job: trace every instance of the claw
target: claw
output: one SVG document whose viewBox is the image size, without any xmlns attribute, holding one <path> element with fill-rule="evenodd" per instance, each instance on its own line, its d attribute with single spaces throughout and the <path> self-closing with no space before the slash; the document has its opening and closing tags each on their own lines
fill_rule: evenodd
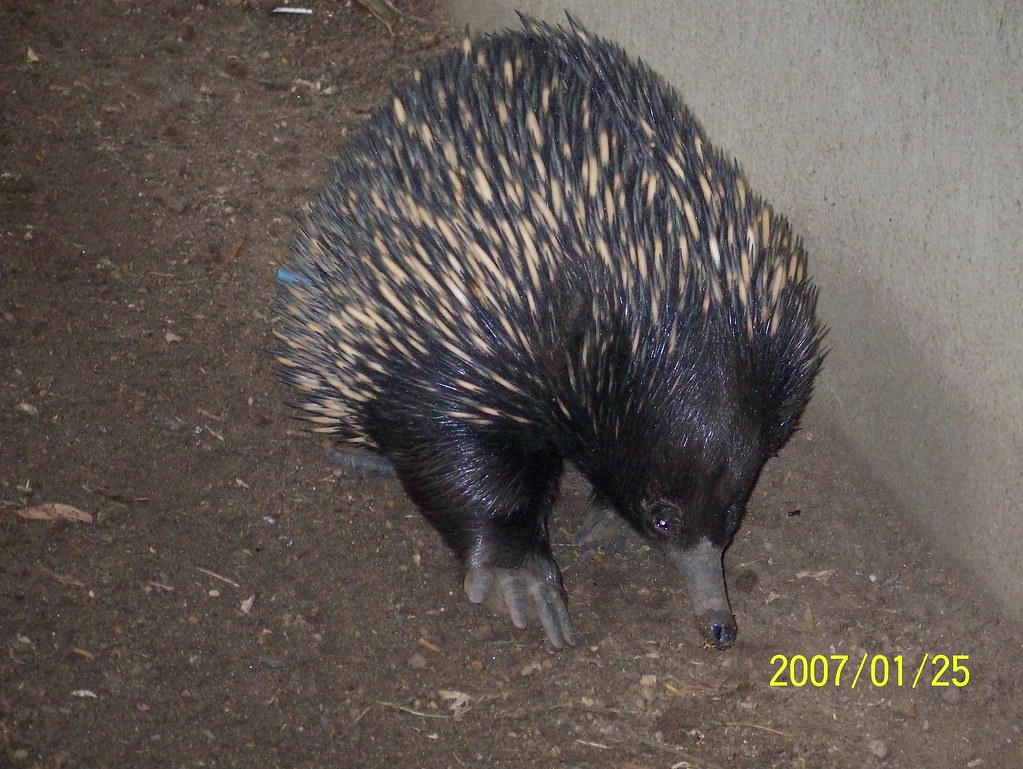
<svg viewBox="0 0 1023 769">
<path fill-rule="evenodd" d="M 483 603 L 489 593 L 495 588 L 501 595 L 496 596 L 507 610 L 516 629 L 525 629 L 530 612 L 537 614 L 551 645 L 560 650 L 566 645 L 575 645 L 575 635 L 562 591 L 559 585 L 550 580 L 537 576 L 525 566 L 512 569 L 485 567 L 469 568 L 462 585 L 471 603 Z"/>
<path fill-rule="evenodd" d="M 492 570 L 486 569 L 469 569 L 465 576 L 463 586 L 466 593 L 470 601 L 475 604 L 480 604 L 485 600 L 486 596 L 489 591 L 494 574 Z"/>
<path fill-rule="evenodd" d="M 530 587 L 530 592 L 537 607 L 540 619 L 549 640 L 555 648 L 560 649 L 566 644 L 575 646 L 575 638 L 567 608 L 559 590 L 549 583 L 539 583 Z"/>
<path fill-rule="evenodd" d="M 523 590 L 518 577 L 514 571 L 501 570 L 498 579 L 509 614 L 513 624 L 520 630 L 526 628 L 528 615 L 526 596 Z"/>
</svg>

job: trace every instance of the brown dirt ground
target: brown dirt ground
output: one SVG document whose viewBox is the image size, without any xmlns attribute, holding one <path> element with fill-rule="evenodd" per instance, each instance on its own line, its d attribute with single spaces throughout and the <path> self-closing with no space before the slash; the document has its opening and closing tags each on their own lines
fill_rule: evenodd
<svg viewBox="0 0 1023 769">
<path fill-rule="evenodd" d="M 323 442 L 297 430 L 267 356 L 274 269 L 291 240 L 291 216 L 322 182 L 329 159 L 410 67 L 434 57 L 455 35 L 427 0 L 406 3 L 394 37 L 360 6 L 314 1 L 315 17 L 270 16 L 267 3 L 128 2 L 22 2 L 0 4 L 0 206 L 0 765 L 7 767 L 468 767 L 1023 767 L 1019 627 L 905 527 L 827 429 L 804 430 L 766 470 L 726 564 L 741 635 L 724 653 L 701 650 L 677 576 L 653 553 L 636 545 L 619 557 L 569 546 L 588 496 L 576 478 L 567 483 L 553 529 L 582 645 L 554 654 L 535 627 L 523 633 L 462 599 L 456 566 L 393 480 L 339 469 Z M 777 655 L 850 654 L 840 685 L 771 687 Z M 940 670 L 927 664 L 916 689 L 910 684 L 923 655 L 968 654 L 969 682 L 964 688 L 929 686 Z M 904 685 L 850 685 L 863 654 L 904 658 Z M 26 520 L 17 511 L 44 502 L 66 503 L 95 516 L 94 523 Z"/>
</svg>

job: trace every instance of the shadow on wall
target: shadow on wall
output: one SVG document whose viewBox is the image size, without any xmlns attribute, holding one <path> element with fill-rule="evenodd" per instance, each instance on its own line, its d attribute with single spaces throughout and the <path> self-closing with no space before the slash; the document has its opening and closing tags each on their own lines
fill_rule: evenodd
<svg viewBox="0 0 1023 769">
<path fill-rule="evenodd" d="M 976 576 L 987 566 L 970 560 L 969 552 L 986 551 L 1010 573 L 1020 573 L 1019 553 L 1012 546 L 1023 539 L 1023 531 L 1006 531 L 1001 543 L 992 545 L 990 527 L 992 520 L 975 515 L 978 505 L 998 504 L 999 492 L 1004 505 L 1010 505 L 1009 490 L 988 489 L 990 496 L 970 492 L 983 484 L 983 476 L 976 472 L 976 463 L 985 461 L 986 431 L 966 405 L 967 399 L 949 386 L 948 379 L 907 330 L 905 317 L 864 279 L 835 286 L 815 272 L 822 293 L 818 311 L 830 328 L 826 342 L 830 351 L 805 423 L 836 436 L 849 452 L 848 471 L 890 497 L 896 509 L 911 513 L 907 523 L 924 538 L 935 542 L 956 564 Z M 835 302 L 859 307 L 862 324 L 852 327 L 829 319 L 829 305 Z M 998 600 L 1009 605 L 1017 599 L 1017 584 L 987 580 Z M 864 443 L 864 434 L 880 436 L 874 443 Z M 1017 432 L 1016 455 L 1023 451 Z M 857 393 L 855 400 L 842 397 L 849 392 Z"/>
</svg>

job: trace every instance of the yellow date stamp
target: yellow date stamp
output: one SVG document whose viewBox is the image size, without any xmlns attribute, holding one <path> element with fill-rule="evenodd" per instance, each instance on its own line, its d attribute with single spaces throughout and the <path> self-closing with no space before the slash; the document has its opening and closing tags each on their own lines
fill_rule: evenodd
<svg viewBox="0 0 1023 769">
<path fill-rule="evenodd" d="M 876 688 L 895 687 L 966 687 L 970 680 L 969 655 L 925 654 L 918 664 L 912 665 L 901 655 L 870 654 L 864 653 L 857 658 L 846 654 L 817 654 L 813 656 L 776 654 L 771 657 L 770 664 L 774 672 L 770 682 L 770 687 L 815 688 L 848 686 L 851 690 L 864 685 Z"/>
</svg>

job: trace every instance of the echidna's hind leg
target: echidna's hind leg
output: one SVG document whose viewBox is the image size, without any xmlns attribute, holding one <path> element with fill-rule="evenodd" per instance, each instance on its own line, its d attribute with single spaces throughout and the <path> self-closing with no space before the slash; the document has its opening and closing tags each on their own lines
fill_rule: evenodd
<svg viewBox="0 0 1023 769">
<path fill-rule="evenodd" d="M 522 450 L 503 442 L 469 438 L 463 433 L 443 443 L 433 440 L 413 446 L 388 446 L 386 451 L 411 498 L 465 566 L 464 588 L 471 602 L 482 603 L 490 591 L 499 591 L 516 627 L 525 628 L 528 614 L 535 608 L 550 642 L 557 648 L 576 642 L 567 608 L 561 574 L 552 553 L 548 537 L 548 517 L 555 498 L 563 465 L 560 457 L 550 453 Z"/>
</svg>

